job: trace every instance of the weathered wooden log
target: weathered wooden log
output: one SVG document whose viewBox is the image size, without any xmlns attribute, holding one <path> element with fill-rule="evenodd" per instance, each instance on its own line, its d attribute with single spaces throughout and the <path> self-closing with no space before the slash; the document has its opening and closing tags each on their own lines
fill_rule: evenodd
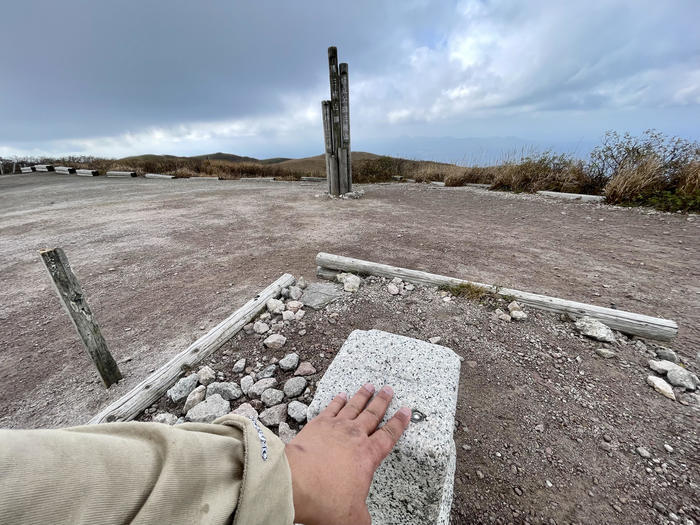
<svg viewBox="0 0 700 525">
<path fill-rule="evenodd" d="M 588 316 L 598 320 L 612 328 L 624 333 L 660 340 L 670 340 L 677 336 L 678 327 L 675 321 L 557 298 L 469 281 L 462 279 L 434 274 L 325 253 L 319 253 L 316 258 L 317 265 L 332 270 L 391 278 L 398 277 L 408 282 L 438 286 L 457 286 L 464 285 L 477 286 L 502 296 L 511 297 L 524 305 L 537 309 L 553 312 L 569 314 L 574 317 Z"/>
<path fill-rule="evenodd" d="M 21 167 L 20 169 L 21 173 L 30 173 L 34 172 L 34 168 L 32 167 Z"/>
<path fill-rule="evenodd" d="M 68 174 L 74 174 L 76 173 L 76 169 L 72 167 L 64 166 L 59 166 L 55 167 L 55 173 Z"/>
<path fill-rule="evenodd" d="M 97 170 L 85 169 L 77 169 L 75 173 L 79 176 L 90 176 L 90 177 L 99 175 L 99 171 Z"/>
<path fill-rule="evenodd" d="M 283 275 L 214 328 L 179 354 L 174 357 L 126 394 L 102 410 L 90 420 L 89 424 L 111 422 L 130 421 L 155 402 L 187 371 L 196 367 L 198 363 L 207 358 L 254 318 L 264 308 L 267 301 L 280 295 L 282 289 L 294 284 L 294 277 L 288 273 Z"/>
<path fill-rule="evenodd" d="M 34 165 L 35 171 L 44 172 L 50 172 L 54 171 L 54 169 L 53 165 Z"/>
<path fill-rule="evenodd" d="M 556 198 L 566 200 L 579 200 L 583 202 L 600 202 L 604 201 L 605 197 L 604 196 L 596 195 L 578 194 L 561 192 L 549 191 L 537 191 L 537 193 L 544 196 Z"/>
<path fill-rule="evenodd" d="M 176 178 L 172 175 L 162 174 L 146 173 L 144 178 L 155 179 L 171 179 Z"/>
<path fill-rule="evenodd" d="M 122 379 L 122 375 L 114 359 L 108 349 L 99 327 L 89 306 L 78 281 L 71 268 L 66 256 L 61 248 L 57 248 L 49 250 L 42 250 L 40 254 L 51 278 L 55 289 L 75 327 L 87 351 L 94 363 L 104 383 L 108 387 Z"/>
<path fill-rule="evenodd" d="M 135 177 L 137 176 L 136 172 L 130 171 L 107 171 L 106 176 L 110 178 L 124 178 Z"/>
</svg>

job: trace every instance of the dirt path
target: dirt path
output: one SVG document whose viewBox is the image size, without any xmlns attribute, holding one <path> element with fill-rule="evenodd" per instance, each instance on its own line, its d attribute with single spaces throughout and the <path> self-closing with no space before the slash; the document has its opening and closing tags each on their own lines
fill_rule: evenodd
<svg viewBox="0 0 700 525">
<path fill-rule="evenodd" d="M 700 341 L 700 221 L 684 215 L 652 214 L 635 210 L 465 189 L 396 184 L 365 187 L 367 194 L 361 200 L 332 202 L 313 196 L 323 191 L 322 184 L 88 178 L 38 174 L 0 177 L 0 264 L 2 268 L 0 316 L 0 425 L 8 427 L 64 426 L 84 422 L 99 408 L 119 396 L 230 313 L 284 271 L 311 277 L 315 269 L 314 256 L 319 250 L 509 286 L 519 289 L 676 319 L 681 335 L 671 346 L 688 359 L 695 359 Z M 103 389 L 51 287 L 37 253 L 40 248 L 63 246 L 127 380 L 107 392 Z"/>
</svg>

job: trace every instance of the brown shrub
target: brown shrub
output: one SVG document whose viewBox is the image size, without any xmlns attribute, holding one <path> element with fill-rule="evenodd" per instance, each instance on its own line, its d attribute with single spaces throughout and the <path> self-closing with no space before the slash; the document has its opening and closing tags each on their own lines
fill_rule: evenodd
<svg viewBox="0 0 700 525">
<path fill-rule="evenodd" d="M 583 162 L 564 154 L 556 155 L 546 152 L 536 156 L 523 157 L 519 162 L 511 162 L 495 167 L 495 174 L 493 178 L 492 189 L 520 192 L 555 191 L 571 193 L 599 194 L 602 188 L 591 178 L 586 170 Z"/>
<path fill-rule="evenodd" d="M 616 204 L 643 200 L 663 191 L 667 185 L 663 164 L 657 156 L 652 155 L 637 159 L 633 162 L 627 162 L 621 166 L 605 186 L 605 192 L 606 202 Z"/>
<path fill-rule="evenodd" d="M 469 183 L 478 184 L 492 184 L 496 177 L 497 173 L 501 166 L 490 166 L 486 167 L 472 167 L 462 168 L 461 171 L 447 175 L 444 180 L 446 186 L 462 186 Z"/>
<path fill-rule="evenodd" d="M 694 160 L 683 166 L 680 171 L 677 189 L 678 193 L 690 195 L 700 193 L 700 160 Z"/>
</svg>

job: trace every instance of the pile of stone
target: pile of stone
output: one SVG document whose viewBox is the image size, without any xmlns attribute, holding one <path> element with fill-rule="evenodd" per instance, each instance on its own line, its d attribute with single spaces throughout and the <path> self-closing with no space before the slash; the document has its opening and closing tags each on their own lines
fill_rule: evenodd
<svg viewBox="0 0 700 525">
<path fill-rule="evenodd" d="M 167 391 L 167 397 L 181 408 L 180 413 L 162 412 L 153 416 L 153 421 L 172 425 L 187 422 L 200 422 L 209 423 L 222 416 L 232 413 L 258 419 L 268 427 L 276 427 L 281 438 L 288 442 L 296 433 L 287 422 L 287 417 L 303 426 L 307 418 L 307 403 L 311 396 L 311 390 L 306 377 L 317 373 L 314 367 L 309 361 L 301 362 L 297 352 L 290 352 L 278 361 L 274 356 L 266 366 L 259 362 L 249 365 L 245 357 L 236 361 L 232 369 L 233 374 L 238 376 L 238 380 L 224 382 L 224 374 L 204 365 L 196 372 L 182 378 Z M 295 285 L 282 290 L 281 299 L 268 299 L 265 311 L 252 323 L 243 328 L 247 334 L 260 336 L 264 347 L 273 350 L 281 349 L 286 343 L 286 338 L 280 332 L 284 327 L 302 319 L 305 313 L 304 304 L 300 301 L 306 284 L 302 277 Z M 293 376 L 285 380 L 277 379 L 281 374 Z"/>
<path fill-rule="evenodd" d="M 504 322 L 517 321 L 523 321 L 528 318 L 527 314 L 523 311 L 522 307 L 517 301 L 513 301 L 507 305 L 508 310 L 508 314 L 499 308 L 495 310 L 493 315 L 499 320 Z"/>
<path fill-rule="evenodd" d="M 648 361 L 648 366 L 658 375 L 649 375 L 646 382 L 658 392 L 672 400 L 676 400 L 676 396 L 674 391 L 674 387 L 678 388 L 682 392 L 686 391 L 693 392 L 700 388 L 700 381 L 699 377 L 683 366 L 677 354 L 670 349 L 663 347 L 656 348 L 656 360 L 653 359 Z"/>
</svg>

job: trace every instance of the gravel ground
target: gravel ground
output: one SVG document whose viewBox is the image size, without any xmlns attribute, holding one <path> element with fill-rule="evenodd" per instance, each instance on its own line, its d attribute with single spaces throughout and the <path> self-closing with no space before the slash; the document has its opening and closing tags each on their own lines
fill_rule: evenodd
<svg viewBox="0 0 700 525">
<path fill-rule="evenodd" d="M 670 345 L 695 372 L 700 339 L 700 240 L 697 217 L 554 200 L 542 197 L 404 184 L 368 186 L 362 200 L 330 202 L 316 196 L 324 185 L 275 183 L 86 178 L 45 174 L 0 177 L 1 294 L 0 315 L 0 423 L 4 428 L 77 425 L 120 396 L 283 273 L 312 276 L 315 252 L 324 251 L 486 282 L 539 293 L 675 319 L 680 325 L 679 337 Z M 292 348 L 317 368 L 311 388 L 352 328 L 381 329 L 421 338 L 438 337 L 464 358 L 457 415 L 458 464 L 453 522 L 663 523 L 675 518 L 700 521 L 698 513 L 698 412 L 690 405 L 669 401 L 645 384 L 652 347 L 625 340 L 614 348 L 618 357 L 603 360 L 593 352 L 600 346 L 576 335 L 569 320 L 531 311 L 523 324 L 494 320 L 491 305 L 478 305 L 461 298 L 445 303 L 436 291 L 420 289 L 394 298 L 377 281 L 319 313 L 307 313 L 305 337 L 294 327 L 284 328 L 288 340 L 281 350 L 262 352 L 258 336 L 241 334 L 214 356 L 211 364 L 227 375 L 232 358 L 248 353 L 251 359 L 281 357 Z M 103 389 L 49 283 L 36 250 L 63 246 L 126 379 L 108 391 Z M 648 449 L 649 459 L 635 451 L 640 446 Z"/>
<path fill-rule="evenodd" d="M 355 329 L 378 329 L 426 340 L 437 337 L 463 359 L 457 408 L 455 436 L 458 455 L 452 523 L 668 523 L 700 520 L 697 496 L 700 468 L 700 443 L 697 432 L 700 397 L 676 388 L 677 403 L 665 398 L 645 382 L 651 372 L 647 364 L 659 347 L 652 342 L 616 335 L 618 343 L 604 344 L 581 336 L 567 317 L 526 309 L 528 319 L 516 323 L 499 320 L 496 308 L 508 312 L 506 301 L 490 298 L 476 302 L 420 286 L 401 295 L 390 296 L 387 280 L 369 278 L 356 294 L 348 294 L 319 312 L 307 308 L 305 317 L 261 334 L 241 332 L 205 363 L 224 381 L 238 382 L 248 373 L 256 374 L 293 351 L 313 365 L 317 373 L 307 376 L 310 391 L 296 399 L 309 404 L 317 382 L 350 332 Z M 140 419 L 148 421 L 165 411 L 181 417 L 184 402 L 174 403 L 165 397 Z M 263 342 L 272 332 L 283 334 L 287 342 L 278 350 L 266 349 Z M 235 362 L 245 357 L 248 370 L 238 374 L 232 372 Z M 275 373 L 279 389 L 294 371 Z M 595 352 L 604 347 L 616 355 L 605 359 Z M 295 431 L 301 426 L 288 417 L 285 422 Z M 231 403 L 232 409 L 249 400 L 243 397 Z M 647 449 L 649 458 L 641 457 L 637 447 Z"/>
<path fill-rule="evenodd" d="M 82 423 L 207 331 L 284 272 L 313 276 L 315 253 L 323 251 L 492 283 L 534 292 L 675 319 L 681 327 L 674 348 L 688 359 L 695 359 L 700 342 L 700 238 L 697 217 L 561 201 L 534 196 L 490 192 L 469 188 L 439 188 L 431 185 L 397 184 L 365 186 L 366 195 L 358 200 L 332 202 L 315 196 L 323 191 L 324 184 L 90 178 L 50 174 L 0 176 L 1 297 L 0 310 L 0 425 L 7 427 L 67 426 Z M 108 391 L 104 390 L 53 290 L 36 251 L 52 246 L 63 246 L 126 379 Z"/>
</svg>

